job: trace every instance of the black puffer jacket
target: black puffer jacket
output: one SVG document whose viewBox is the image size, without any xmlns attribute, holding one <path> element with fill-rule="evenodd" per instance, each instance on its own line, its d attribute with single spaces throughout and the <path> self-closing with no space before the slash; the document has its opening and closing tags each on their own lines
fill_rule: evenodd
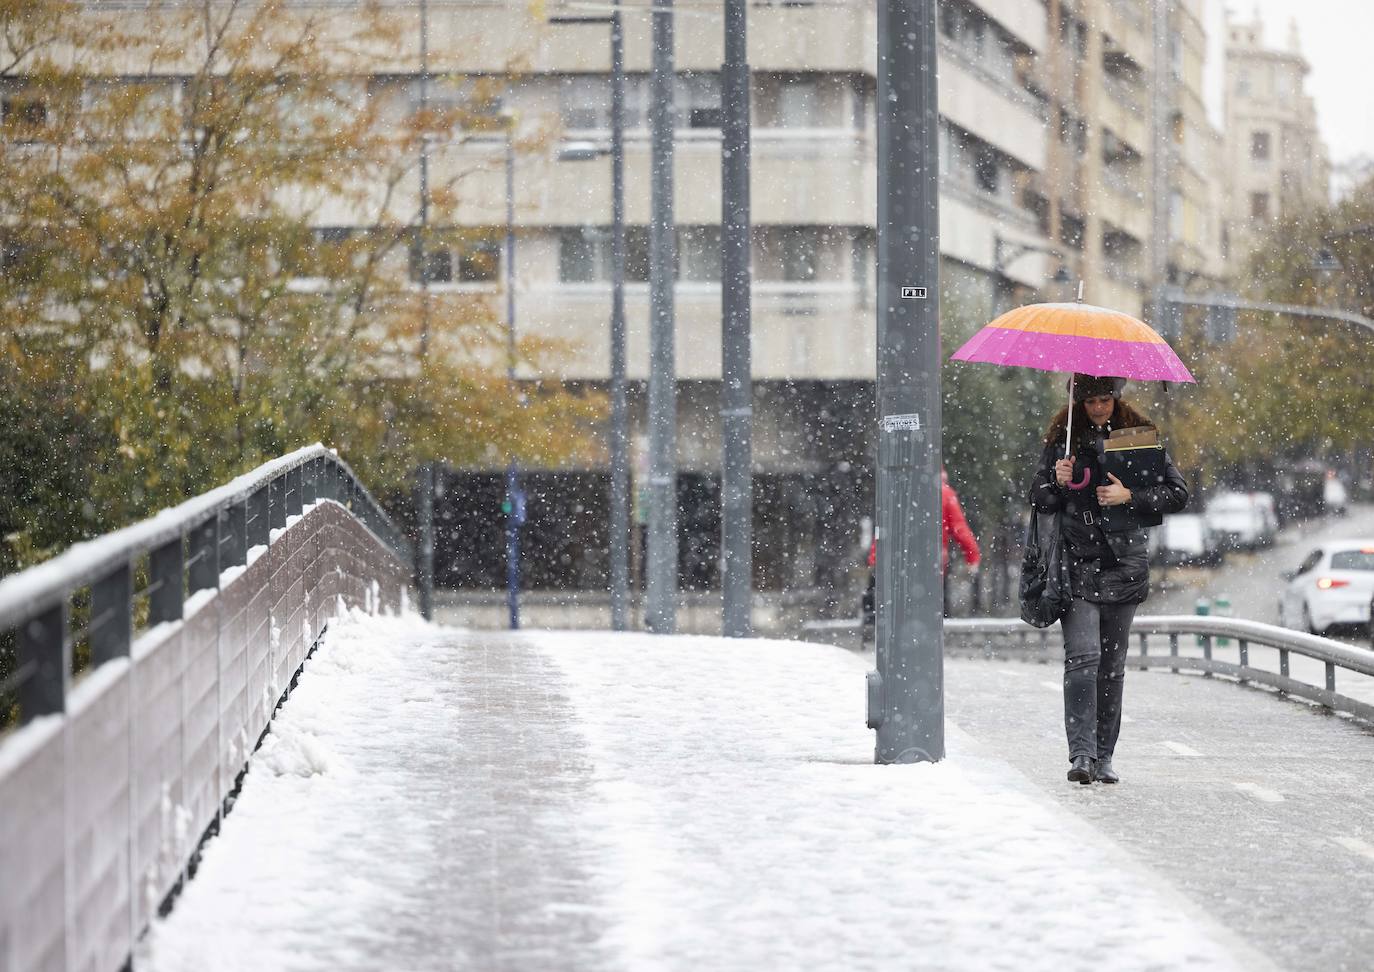
<svg viewBox="0 0 1374 972">
<path fill-rule="evenodd" d="M 1045 448 L 1030 488 L 1029 502 L 1037 511 L 1049 513 L 1063 511 L 1061 523 L 1071 558 L 1072 596 L 1097 603 L 1142 603 L 1149 594 L 1148 530 L 1138 527 L 1112 532 L 1104 531 L 1099 524 L 1101 509 L 1096 500 L 1096 488 L 1105 483 L 1097 469 L 1099 430 L 1078 448 L 1076 470 L 1093 469 L 1093 480 L 1082 490 L 1072 490 L 1055 482 L 1054 463 L 1064 455 L 1063 441 Z M 1181 512 L 1189 499 L 1189 489 L 1180 473 L 1166 453 L 1166 473 L 1162 483 L 1132 491 L 1131 507 L 1160 514 Z"/>
</svg>

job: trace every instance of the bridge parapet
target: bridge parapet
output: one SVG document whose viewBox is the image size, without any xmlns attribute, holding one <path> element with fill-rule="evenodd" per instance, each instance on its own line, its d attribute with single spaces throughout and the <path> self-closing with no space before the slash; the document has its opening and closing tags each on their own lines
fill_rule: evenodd
<svg viewBox="0 0 1374 972">
<path fill-rule="evenodd" d="M 328 621 L 344 608 L 398 612 L 407 605 L 411 557 L 399 531 L 345 463 L 318 444 L 298 451 L 151 519 L 76 547 L 40 566 L 0 582 L 0 632 L 13 637 L 19 667 L 7 686 L 18 698 L 20 728 L 0 738 L 0 968 L 20 972 L 32 969 L 119 969 L 127 963 L 134 941 L 192 870 L 202 838 L 216 828 L 252 753 Z M 90 656 L 83 675 L 73 682 L 73 648 Z"/>
</svg>

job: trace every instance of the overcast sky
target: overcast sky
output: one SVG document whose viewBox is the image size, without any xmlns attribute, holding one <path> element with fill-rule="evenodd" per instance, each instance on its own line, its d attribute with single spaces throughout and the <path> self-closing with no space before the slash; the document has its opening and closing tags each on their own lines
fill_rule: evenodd
<svg viewBox="0 0 1374 972">
<path fill-rule="evenodd" d="M 1224 55 L 1224 9 L 1247 21 L 1258 8 L 1264 23 L 1266 46 L 1283 48 L 1287 46 L 1290 21 L 1297 20 L 1302 50 L 1312 68 L 1305 87 L 1315 100 L 1319 126 L 1334 164 L 1358 155 L 1374 156 L 1374 70 L 1369 47 L 1374 35 L 1374 3 L 1369 0 L 1207 0 L 1209 106 L 1218 125 L 1221 112 L 1221 74 Z"/>
</svg>

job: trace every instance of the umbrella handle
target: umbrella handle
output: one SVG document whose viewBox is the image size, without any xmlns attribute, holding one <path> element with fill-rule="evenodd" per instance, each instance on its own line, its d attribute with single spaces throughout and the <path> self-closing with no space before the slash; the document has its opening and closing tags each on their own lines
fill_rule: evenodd
<svg viewBox="0 0 1374 972">
<path fill-rule="evenodd" d="M 1073 411 L 1074 373 L 1071 372 L 1069 387 L 1069 400 L 1066 425 L 1065 458 L 1069 457 L 1071 453 L 1071 439 L 1073 415 Z"/>
<path fill-rule="evenodd" d="M 1071 482 L 1067 484 L 1069 489 L 1076 490 L 1081 490 L 1085 488 L 1091 480 L 1091 469 L 1085 465 L 1083 469 L 1081 479 L 1077 482 Z"/>
</svg>

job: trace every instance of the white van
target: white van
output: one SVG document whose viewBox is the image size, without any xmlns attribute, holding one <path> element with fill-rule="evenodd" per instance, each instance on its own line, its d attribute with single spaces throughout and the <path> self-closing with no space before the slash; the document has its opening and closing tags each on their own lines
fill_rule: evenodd
<svg viewBox="0 0 1374 972">
<path fill-rule="evenodd" d="M 1207 524 L 1222 546 L 1231 549 L 1253 549 L 1272 545 L 1275 533 L 1275 519 L 1272 514 L 1272 498 L 1267 508 L 1261 497 L 1268 494 L 1226 492 L 1217 494 L 1207 502 L 1203 514 Z"/>
<path fill-rule="evenodd" d="M 1216 565 L 1222 561 L 1223 552 L 1214 534 L 1207 524 L 1204 517 L 1194 514 L 1177 514 L 1164 517 L 1162 525 L 1151 530 L 1154 550 L 1153 558 L 1156 562 L 1166 565 Z"/>
</svg>

